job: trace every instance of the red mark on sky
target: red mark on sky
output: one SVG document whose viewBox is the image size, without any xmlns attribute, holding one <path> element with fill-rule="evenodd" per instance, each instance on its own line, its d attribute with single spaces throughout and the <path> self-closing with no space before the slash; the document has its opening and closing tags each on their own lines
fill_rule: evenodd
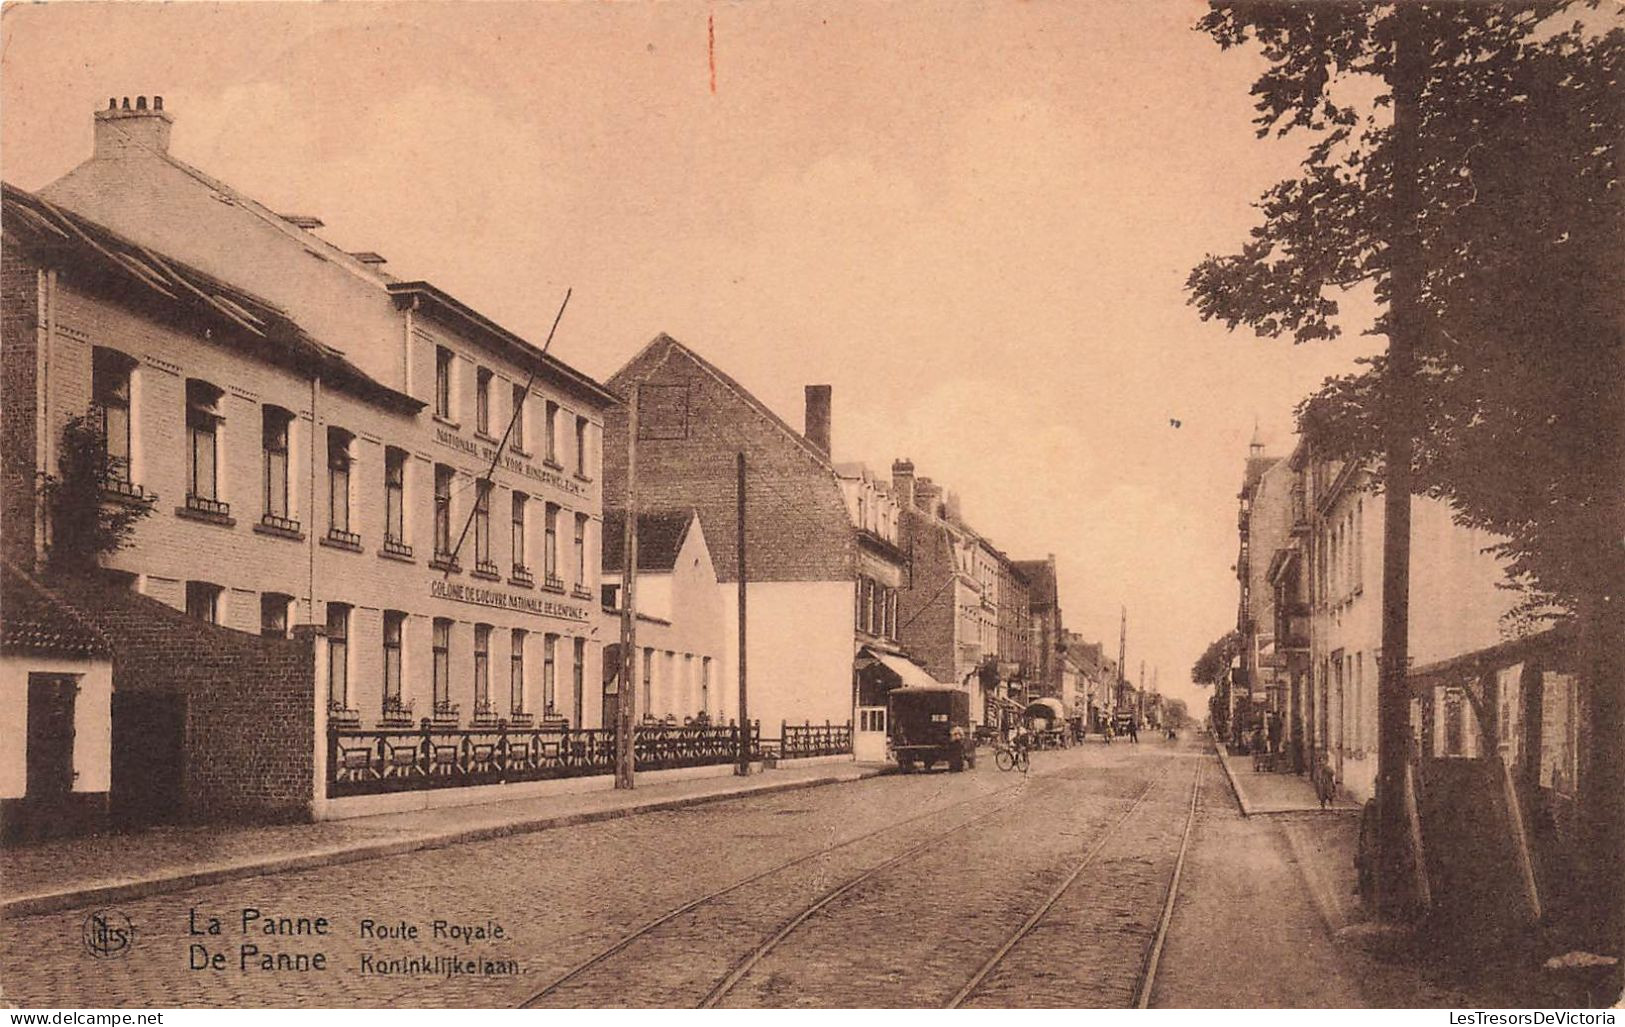
<svg viewBox="0 0 1625 1027">
<path fill-rule="evenodd" d="M 717 89 L 715 45 L 714 12 L 708 15 L 708 53 L 710 80 L 710 91 L 715 96 Z"/>
</svg>

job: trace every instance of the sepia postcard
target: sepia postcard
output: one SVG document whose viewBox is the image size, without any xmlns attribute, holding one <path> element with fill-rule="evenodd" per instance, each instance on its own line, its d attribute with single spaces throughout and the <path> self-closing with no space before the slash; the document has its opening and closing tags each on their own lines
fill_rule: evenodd
<svg viewBox="0 0 1625 1027">
<path fill-rule="evenodd" d="M 158 1023 L 176 1009 L 1451 1009 L 1451 1023 L 1613 1024 L 1625 947 L 1625 207 L 1620 197 L 1625 9 L 1617 0 L 1290 2 L 1243 0 L 957 0 L 283 3 L 7 3 L 0 15 L 0 998 L 18 1023 Z M 1465 1011 L 1545 1010 L 1518 1021 Z"/>
</svg>

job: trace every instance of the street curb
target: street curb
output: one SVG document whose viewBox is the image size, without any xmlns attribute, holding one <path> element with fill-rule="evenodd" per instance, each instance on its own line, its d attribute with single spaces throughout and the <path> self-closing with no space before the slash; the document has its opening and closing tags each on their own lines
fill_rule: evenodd
<svg viewBox="0 0 1625 1027">
<path fill-rule="evenodd" d="M 1245 798 L 1234 777 L 1229 764 L 1230 755 L 1227 747 L 1221 742 L 1216 742 L 1216 748 L 1220 763 L 1243 817 L 1249 817 L 1253 815 L 1250 805 Z"/>
<path fill-rule="evenodd" d="M 139 898 L 247 877 L 305 870 L 446 847 L 569 826 L 613 820 L 644 813 L 669 811 L 750 796 L 767 795 L 841 783 L 854 783 L 890 773 L 888 766 L 859 769 L 855 774 L 832 775 L 709 794 L 657 800 L 614 808 L 544 816 L 437 834 L 422 835 L 385 842 L 347 846 L 150 877 L 114 884 L 68 889 L 0 900 L 0 919 L 10 919 Z"/>
</svg>

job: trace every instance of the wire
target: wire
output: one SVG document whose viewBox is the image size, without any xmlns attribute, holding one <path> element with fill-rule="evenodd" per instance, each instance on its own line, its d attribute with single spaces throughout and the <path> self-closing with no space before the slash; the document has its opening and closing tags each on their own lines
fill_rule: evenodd
<svg viewBox="0 0 1625 1027">
<path fill-rule="evenodd" d="M 490 465 L 474 484 L 488 489 L 504 450 L 523 409 L 523 399 L 528 398 L 540 365 L 540 360 L 531 368 L 520 403 L 515 405 L 506 429 L 493 454 Z M 449 578 L 451 566 L 456 560 L 481 505 L 477 501 L 472 505 L 456 544 L 452 549 L 444 576 Z M 568 288 L 540 354 L 544 356 L 550 346 L 571 296 L 573 290 Z M 487 499 L 485 511 L 489 518 L 488 490 L 482 494 L 477 494 L 479 499 Z"/>
</svg>

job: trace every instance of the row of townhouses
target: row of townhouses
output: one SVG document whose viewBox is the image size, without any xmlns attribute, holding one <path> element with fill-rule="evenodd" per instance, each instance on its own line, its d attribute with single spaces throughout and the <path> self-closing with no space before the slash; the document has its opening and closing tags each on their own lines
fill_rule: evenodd
<svg viewBox="0 0 1625 1027">
<path fill-rule="evenodd" d="M 1416 495 L 1411 500 L 1408 707 L 1409 734 L 1403 754 L 1417 811 L 1415 825 L 1436 902 L 1481 925 L 1505 916 L 1531 922 L 1555 906 L 1585 900 L 1568 892 L 1577 879 L 1580 823 L 1576 785 L 1586 730 L 1578 686 L 1576 637 L 1569 627 L 1544 627 L 1511 615 L 1518 601 L 1493 550 L 1497 537 L 1455 522 L 1447 502 Z M 1375 796 L 1378 754 L 1378 669 L 1382 659 L 1384 497 L 1370 467 L 1329 458 L 1303 440 L 1286 457 L 1268 454 L 1255 435 L 1245 464 L 1238 513 L 1239 653 L 1213 699 L 1213 723 L 1231 746 L 1250 746 L 1259 727 L 1267 744 L 1274 721 L 1282 771 L 1302 773 L 1328 767 L 1340 795 L 1364 803 Z"/>
<path fill-rule="evenodd" d="M 12 836 L 171 820 L 324 818 L 462 803 L 601 784 L 612 767 L 618 705 L 635 704 L 638 766 L 655 771 L 730 762 L 741 738 L 759 755 L 884 758 L 886 691 L 903 684 L 950 684 L 973 691 L 975 719 L 995 726 L 1026 699 L 1055 695 L 1080 708 L 1107 695 L 1098 653 L 1084 687 L 1061 621 L 1054 559 L 1014 561 L 963 521 L 955 496 L 898 459 L 888 480 L 830 454 L 831 389 L 810 385 L 801 432 L 692 349 L 662 334 L 601 384 L 427 281 L 399 281 L 377 253 L 344 251 L 321 238 L 317 217 L 275 212 L 169 153 L 170 113 L 143 96 L 95 112 L 93 156 L 37 193 L 4 187 L 3 617 L 0 621 L 0 698 L 8 710 L 0 792 Z M 637 510 L 632 680 L 622 681 L 622 583 L 630 509 Z M 130 533 L 66 572 L 68 554 L 123 510 Z M 739 724 L 739 581 L 746 582 L 748 723 Z M 71 466 L 90 438 L 99 457 L 91 492 L 73 493 Z M 636 491 L 629 505 L 629 453 L 636 443 Z"/>
</svg>

